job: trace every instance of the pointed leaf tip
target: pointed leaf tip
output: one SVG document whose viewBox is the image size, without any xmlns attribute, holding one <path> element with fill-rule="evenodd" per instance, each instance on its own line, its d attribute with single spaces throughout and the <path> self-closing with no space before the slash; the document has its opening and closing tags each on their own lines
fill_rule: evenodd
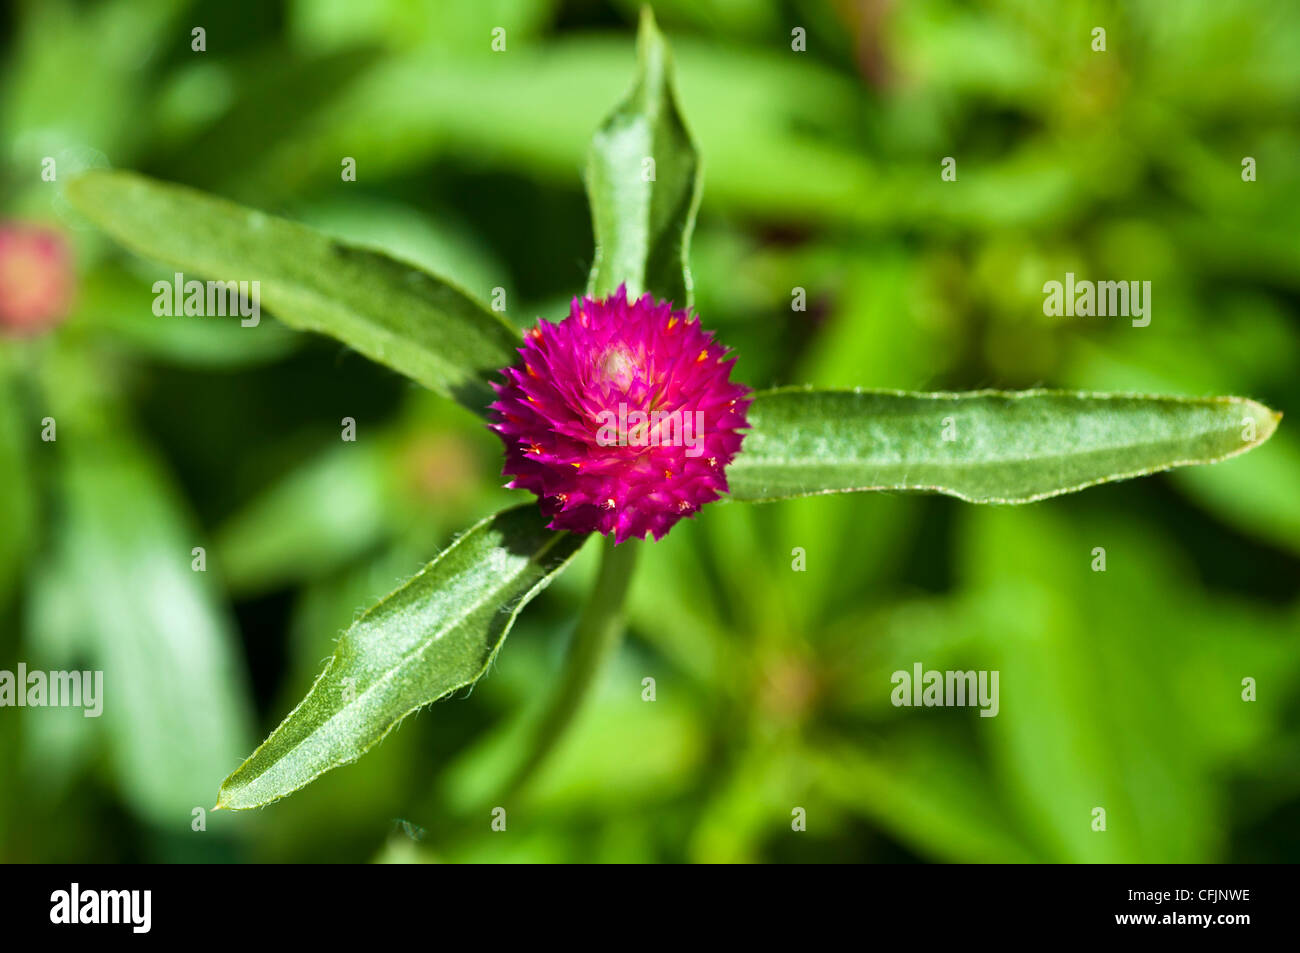
<svg viewBox="0 0 1300 953">
<path fill-rule="evenodd" d="M 589 153 L 586 180 L 596 247 L 587 293 L 602 298 L 624 284 L 631 299 L 648 291 L 681 307 L 690 307 L 693 284 L 689 269 L 689 248 L 700 197 L 701 163 L 696 146 L 678 106 L 670 50 L 648 6 L 642 8 L 637 41 L 637 74 L 632 88 L 596 130 Z"/>
</svg>

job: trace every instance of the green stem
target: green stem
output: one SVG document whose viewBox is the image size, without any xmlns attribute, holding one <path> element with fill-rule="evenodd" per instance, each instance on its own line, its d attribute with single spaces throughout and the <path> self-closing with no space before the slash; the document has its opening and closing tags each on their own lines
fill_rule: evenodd
<svg viewBox="0 0 1300 953">
<path fill-rule="evenodd" d="M 630 540 L 616 547 L 608 536 L 603 543 L 601 564 L 595 586 L 577 624 L 558 687 L 537 724 L 528 747 L 529 754 L 514 773 L 505 789 L 506 798 L 515 794 L 529 781 L 563 736 L 581 707 L 596 676 L 619 642 L 624 628 L 623 605 L 636 559 L 636 543 Z"/>
</svg>

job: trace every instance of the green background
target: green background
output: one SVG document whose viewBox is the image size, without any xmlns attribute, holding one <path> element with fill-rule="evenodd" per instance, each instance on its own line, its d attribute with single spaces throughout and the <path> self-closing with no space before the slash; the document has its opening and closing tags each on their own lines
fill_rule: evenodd
<svg viewBox="0 0 1300 953">
<path fill-rule="evenodd" d="M 1288 861 L 1300 857 L 1300 443 L 1288 418 L 1268 444 L 1242 458 L 1013 509 L 883 493 L 711 507 L 641 553 L 626 640 L 567 739 L 495 833 L 484 805 L 552 685 L 594 564 L 595 546 L 523 612 L 487 679 L 411 718 L 367 756 L 262 811 L 212 814 L 197 833 L 191 815 L 311 685 L 341 628 L 475 521 L 522 496 L 500 489 L 500 444 L 472 415 L 327 340 L 231 319 L 154 317 L 150 285 L 171 271 L 122 252 L 71 211 L 60 189 L 79 167 L 128 167 L 306 222 L 443 273 L 486 302 L 502 287 L 511 321 L 557 320 L 586 282 L 593 240 L 581 172 L 591 134 L 633 81 L 636 6 L 633 2 L 41 2 L 0 5 L 0 219 L 42 222 L 63 232 L 78 262 L 75 313 L 50 336 L 0 345 L 0 668 L 105 668 L 105 714 L 0 708 L 0 859 L 7 861 Z M 704 157 L 704 195 L 692 256 L 697 311 L 739 355 L 736 375 L 755 388 L 789 383 L 933 390 L 1052 387 L 1255 397 L 1290 416 L 1300 392 L 1300 7 L 1288 2 L 793 2 L 676 0 L 653 4 L 676 58 L 681 109 Z M 924 667 L 1000 671 L 1000 713 L 892 707 L 890 673 Z M 1079 278 L 1152 281 L 1152 322 L 1044 316 L 1042 285 L 1070 270 Z M 38 440 L 45 415 L 59 418 L 59 441 Z M 208 572 L 189 572 L 191 547 L 206 547 Z M 339 441 L 341 418 L 357 420 L 357 443 Z M 58 182 L 40 181 L 43 157 L 57 158 Z M 340 180 L 341 157 L 355 157 L 358 182 Z M 942 157 L 957 159 L 957 182 L 940 181 Z M 1242 157 L 1256 158 L 1258 181 L 1242 182 Z M 791 50 L 792 28 L 806 29 L 807 52 Z M 1242 678 L 1256 679 L 1258 700 L 1242 701 Z M 806 809 L 807 831 L 791 831 L 793 808 Z M 206 29 L 206 53 L 189 48 L 196 26 Z M 791 310 L 793 288 L 806 289 L 808 310 Z"/>
</svg>

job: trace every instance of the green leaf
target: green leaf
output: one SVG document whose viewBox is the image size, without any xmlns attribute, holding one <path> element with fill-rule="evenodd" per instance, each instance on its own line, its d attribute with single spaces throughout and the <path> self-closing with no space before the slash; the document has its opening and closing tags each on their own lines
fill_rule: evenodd
<svg viewBox="0 0 1300 953">
<path fill-rule="evenodd" d="M 32 644 L 61 662 L 85 650 L 92 668 L 103 671 L 102 717 L 80 719 L 84 732 L 103 727 L 123 797 L 136 813 L 169 830 L 187 822 L 193 807 L 204 805 L 205 781 L 230 768 L 251 736 L 249 699 L 232 620 L 216 596 L 209 574 L 193 571 L 193 547 L 206 543 L 187 520 L 182 502 L 161 468 L 137 443 L 118 415 L 64 405 L 58 415 L 58 441 L 43 445 L 58 454 L 57 497 L 59 518 L 53 527 L 53 551 L 37 571 L 47 595 L 31 623 Z"/>
<path fill-rule="evenodd" d="M 544 44 L 517 43 L 511 30 L 508 56 L 492 53 L 486 45 L 463 43 L 431 57 L 427 49 L 388 56 L 305 131 L 265 156 L 263 178 L 318 181 L 337 175 L 339 155 L 364 156 L 368 175 L 391 177 L 412 173 L 447 155 L 490 164 L 523 176 L 563 186 L 585 160 L 591 132 L 610 111 L 610 91 L 626 81 L 628 56 L 625 41 L 613 33 L 575 30 Z M 672 48 L 677 87 L 688 92 L 692 133 L 708 159 L 711 207 L 765 220 L 855 224 L 920 220 L 926 226 L 955 217 L 950 207 L 958 198 L 931 192 L 918 174 L 908 175 L 906 186 L 922 192 L 923 204 L 853 143 L 829 133 L 859 122 L 861 81 L 829 64 L 783 51 L 780 44 L 732 45 L 681 35 Z M 1042 218 L 1059 209 L 1059 199 L 1039 214 Z"/>
<path fill-rule="evenodd" d="M 477 524 L 408 582 L 367 611 L 342 635 L 333 658 L 302 702 L 221 788 L 217 807 L 240 809 L 263 805 L 292 793 L 332 768 L 356 760 L 408 714 L 478 680 L 488 668 L 520 609 L 568 563 L 586 537 L 550 531 L 535 504 L 503 511 Z"/>
<path fill-rule="evenodd" d="M 36 488 L 32 473 L 28 445 L 36 441 L 39 430 L 39 415 L 24 418 L 18 375 L 7 361 L 0 361 L 0 486 L 6 488 L 0 494 L 0 524 L 4 529 L 0 534 L 0 611 L 7 607 L 8 599 L 22 573 L 22 567 L 31 543 L 36 521 Z"/>
<path fill-rule="evenodd" d="M 1022 841 L 997 790 L 969 755 L 969 742 L 956 744 L 938 731 L 924 726 L 902 734 L 903 744 L 893 740 L 883 751 L 872 750 L 858 741 L 851 745 L 837 742 L 813 755 L 822 789 L 830 799 L 868 817 L 906 843 L 936 859 L 960 863 L 1031 862 L 1040 859 Z"/>
<path fill-rule="evenodd" d="M 166 168 L 174 178 L 204 189 L 211 188 L 247 201 L 278 197 L 302 185 L 301 176 L 268 175 L 264 160 L 267 155 L 310 130 L 333 102 L 382 58 L 377 48 L 354 45 L 340 51 L 319 54 L 296 47 L 271 58 L 255 53 L 234 58 L 225 64 L 229 71 L 231 104 L 216 120 L 204 124 L 152 162 L 155 168 Z M 183 99 L 173 85 L 168 91 L 182 117 L 194 112 L 193 99 Z"/>
<path fill-rule="evenodd" d="M 1104 483 L 1188 465 L 1218 462 L 1262 443 L 1272 434 L 1281 415 L 1252 400 L 1236 397 L 1191 398 L 1047 391 L 918 394 L 893 391 L 830 391 L 780 389 L 757 394 L 748 416 L 752 427 L 727 474 L 733 500 L 764 501 L 826 493 L 876 490 L 937 492 L 980 503 L 1026 503 Z"/>
<path fill-rule="evenodd" d="M 242 596 L 270 591 L 281 586 L 320 576 L 357 556 L 386 536 L 395 504 L 388 485 L 386 468 L 392 466 L 384 448 L 375 443 L 340 443 L 310 459 L 262 492 L 224 523 L 215 534 L 215 550 L 226 585 Z"/>
<path fill-rule="evenodd" d="M 647 6 L 642 12 L 638 42 L 639 73 L 631 93 L 604 122 L 594 136 L 588 160 L 587 184 L 597 250 L 589 282 L 589 294 L 604 297 L 626 282 L 629 298 L 648 291 L 681 307 L 691 306 L 692 283 L 687 260 L 691 234 L 700 198 L 700 164 L 696 148 L 677 107 L 668 47 Z"/>
<path fill-rule="evenodd" d="M 102 333 L 108 342 L 135 357 L 146 357 L 181 366 L 200 368 L 229 368 L 269 363 L 282 359 L 303 343 L 301 336 L 285 327 L 269 323 L 252 334 L 237 322 L 199 318 L 180 320 L 161 318 L 153 314 L 141 285 L 141 278 L 116 264 L 109 264 L 82 275 L 75 312 L 69 323 L 77 322 Z M 163 274 L 160 269 L 154 277 L 172 282 L 173 274 Z"/>
<path fill-rule="evenodd" d="M 518 333 L 503 319 L 448 282 L 376 251 L 339 242 L 307 227 L 179 186 L 160 183 L 129 172 L 94 170 L 69 183 L 67 194 L 76 207 L 111 235 L 140 254 L 191 272 L 184 277 L 260 283 L 260 302 L 291 327 L 324 333 L 481 414 L 494 397 L 488 381 L 517 358 Z M 167 317 L 158 321 L 224 319 Z M 240 329 L 255 335 L 255 326 Z"/>
</svg>

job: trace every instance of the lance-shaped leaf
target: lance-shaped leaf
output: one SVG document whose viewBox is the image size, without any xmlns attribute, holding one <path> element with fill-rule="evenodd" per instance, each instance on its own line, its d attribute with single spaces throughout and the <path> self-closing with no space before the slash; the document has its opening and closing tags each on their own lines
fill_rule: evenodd
<svg viewBox="0 0 1300 953">
<path fill-rule="evenodd" d="M 67 194 L 75 206 L 103 229 L 139 254 L 183 269 L 184 279 L 259 282 L 259 301 L 287 325 L 328 335 L 481 414 L 494 397 L 488 380 L 516 359 L 517 333 L 501 316 L 488 310 L 453 284 L 377 251 L 341 243 L 310 228 L 183 187 L 157 182 L 130 172 L 94 170 L 69 183 Z M 184 301 L 172 301 L 177 314 Z"/>
<path fill-rule="evenodd" d="M 631 298 L 648 291 L 684 307 L 690 306 L 692 284 L 687 261 L 690 238 L 700 198 L 700 164 L 698 154 L 677 106 L 669 50 L 647 6 L 642 13 L 638 38 L 639 71 L 632 91 L 595 133 L 589 155 L 587 181 L 596 246 L 588 293 L 603 298 L 625 282 Z"/>
<path fill-rule="evenodd" d="M 585 537 L 550 531 L 536 506 L 527 505 L 502 512 L 477 524 L 414 577 L 362 615 L 342 636 L 332 659 L 305 698 L 259 748 L 222 784 L 217 807 L 241 809 L 263 805 L 296 791 L 326 771 L 359 758 L 407 714 L 477 680 L 486 671 L 521 608 L 561 570 L 582 545 Z"/>
<path fill-rule="evenodd" d="M 195 543 L 203 544 L 166 472 L 141 446 L 116 408 L 79 405 L 61 395 L 57 404 L 58 436 L 51 489 L 57 501 L 57 519 L 51 521 L 52 546 L 39 563 L 30 621 L 31 648 L 65 664 L 79 658 L 102 675 L 96 704 L 102 717 L 67 719 L 31 731 L 30 740 L 51 744 L 51 774 L 57 774 L 79 740 L 54 741 L 58 732 L 86 733 L 93 725 L 106 731 L 110 759 L 127 802 L 137 814 L 166 829 L 182 822 L 211 789 L 203 782 L 228 769 L 249 742 L 251 705 L 232 620 L 208 573 L 194 571 Z"/>
<path fill-rule="evenodd" d="M 1238 397 L 1195 398 L 1043 391 L 916 394 L 892 391 L 857 392 L 780 389 L 757 394 L 748 414 L 752 429 L 727 473 L 733 500 L 764 501 L 826 493 L 876 490 L 938 492 L 979 503 L 1026 503 L 1104 483 L 1188 465 L 1217 462 L 1255 447 L 1271 436 L 1281 415 L 1252 400 Z"/>
</svg>

